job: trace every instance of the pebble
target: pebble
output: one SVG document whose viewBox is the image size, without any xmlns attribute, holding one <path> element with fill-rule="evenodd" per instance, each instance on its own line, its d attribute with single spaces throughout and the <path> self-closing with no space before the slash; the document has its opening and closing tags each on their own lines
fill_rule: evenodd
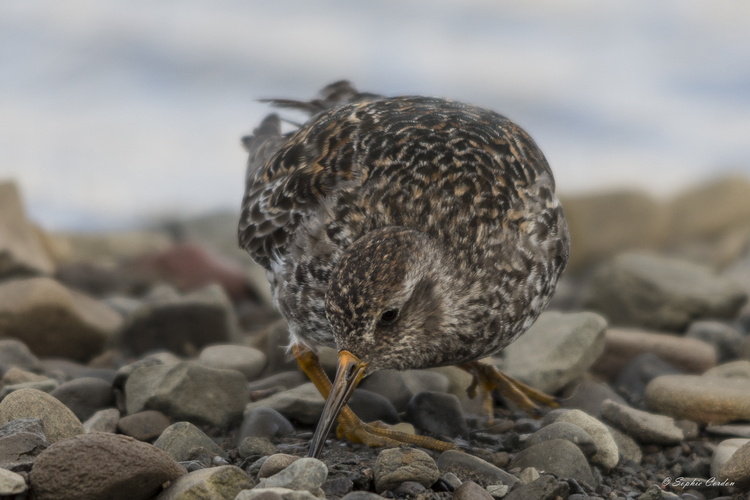
<svg viewBox="0 0 750 500">
<path fill-rule="evenodd" d="M 506 496 L 510 488 L 506 485 L 490 485 L 486 487 L 486 491 L 494 498 L 502 498 Z"/>
<path fill-rule="evenodd" d="M 190 362 L 180 362 L 173 365 L 163 365 L 143 366 L 137 369 L 129 376 L 125 385 L 125 390 L 128 414 L 133 414 L 145 410 L 157 410 L 176 420 L 184 420 L 200 424 L 226 428 L 232 423 L 240 420 L 245 406 L 249 400 L 246 378 L 236 371 L 214 369 Z"/>
<path fill-rule="evenodd" d="M 643 458 L 643 454 L 640 447 L 633 438 L 613 427 L 607 426 L 609 432 L 617 446 L 621 459 L 626 461 L 630 460 L 637 464 L 641 464 Z"/>
<path fill-rule="evenodd" d="M 42 366 L 42 371 L 49 376 L 56 379 L 61 382 L 65 382 L 77 378 L 82 377 L 89 370 L 88 366 L 82 363 L 62 358 L 46 358 L 39 361 Z"/>
<path fill-rule="evenodd" d="M 7 396 L 0 404 L 0 426 L 14 420 L 29 417 L 41 419 L 47 440 L 51 443 L 55 443 L 60 440 L 84 433 L 83 427 L 79 419 L 64 405 L 55 398 L 46 393 L 33 389 L 22 389 Z"/>
<path fill-rule="evenodd" d="M 383 497 L 374 493 L 369 492 L 365 491 L 354 491 L 341 498 L 341 500 L 382 500 Z"/>
<path fill-rule="evenodd" d="M 357 389 L 352 395 L 347 404 L 354 413 L 364 422 L 370 422 L 381 421 L 388 424 L 396 424 L 400 422 L 398 414 L 396 410 L 390 402 L 385 397 L 369 391 Z"/>
<path fill-rule="evenodd" d="M 721 424 L 737 420 L 750 420 L 750 385 L 747 380 L 741 379 L 683 375 L 669 375 L 654 379 L 647 387 L 645 397 L 646 404 L 651 410 L 677 418 L 707 424 Z"/>
<path fill-rule="evenodd" d="M 428 490 L 421 484 L 417 482 L 413 481 L 405 481 L 393 490 L 394 495 L 398 497 L 403 497 L 412 498 L 422 494 Z"/>
<path fill-rule="evenodd" d="M 29 349 L 24 343 L 16 339 L 4 338 L 0 340 L 0 366 L 16 367 L 16 368 L 27 371 L 38 371 L 41 367 L 38 359 Z"/>
<path fill-rule="evenodd" d="M 540 426 L 539 421 L 531 418 L 520 418 L 514 422 L 513 431 L 519 434 L 528 434 L 533 433 L 539 430 Z"/>
<path fill-rule="evenodd" d="M 449 381 L 447 393 L 452 394 L 458 398 L 465 415 L 484 415 L 484 410 L 483 401 L 481 397 L 470 398 L 467 393 L 467 388 L 472 384 L 473 378 L 469 373 L 455 366 L 448 366 L 429 369 L 428 371 L 439 374 L 446 378 Z M 492 363 L 497 363 L 493 359 Z"/>
<path fill-rule="evenodd" d="M 0 468 L 16 471 L 28 471 L 36 456 L 50 445 L 44 433 L 41 420 L 36 418 L 24 418 L 12 421 L 0 427 Z"/>
<path fill-rule="evenodd" d="M 290 390 L 275 394 L 265 399 L 247 404 L 244 411 L 246 416 L 258 408 L 270 408 L 277 411 L 285 417 L 307 425 L 314 425 L 318 423 L 324 407 L 325 401 L 318 391 L 312 383 L 307 383 Z"/>
<path fill-rule="evenodd" d="M 182 462 L 194 459 L 203 454 L 211 456 L 219 456 L 226 459 L 228 455 L 216 443 L 198 428 L 194 425 L 188 422 L 177 422 L 166 429 L 154 443 L 154 446 L 164 451 L 177 462 Z"/>
<path fill-rule="evenodd" d="M 285 319 L 279 319 L 260 332 L 254 335 L 248 343 L 252 347 L 259 349 L 266 355 L 267 365 L 263 375 L 271 375 L 286 371 L 294 370 L 298 370 L 298 366 L 294 358 L 288 356 L 287 352 L 287 348 L 289 344 L 289 337 L 288 324 Z"/>
<path fill-rule="evenodd" d="M 24 370 L 17 367 L 12 367 L 5 372 L 0 380 L 0 386 L 4 386 L 22 384 L 32 382 L 44 382 L 50 380 L 49 377 Z"/>
<path fill-rule="evenodd" d="M 750 424 L 727 424 L 729 425 L 707 426 L 705 430 L 709 433 L 713 434 L 731 436 L 742 438 L 750 438 Z"/>
<path fill-rule="evenodd" d="M 738 448 L 722 466 L 720 470 L 720 478 L 734 482 L 736 487 L 742 490 L 750 488 L 750 443 L 746 443 Z"/>
<path fill-rule="evenodd" d="M 45 277 L 17 279 L 0 283 L 0 321 L 3 325 L 3 335 L 16 338 L 24 342 L 32 352 L 41 357 L 59 356 L 76 360 L 86 361 L 102 351 L 106 343 L 122 323 L 121 315 L 105 304 L 73 290 L 68 289 L 53 279 Z"/>
<path fill-rule="evenodd" d="M 394 448 L 384 450 L 380 452 L 374 466 L 375 489 L 380 493 L 394 489 L 404 482 L 409 481 L 417 482 L 427 487 L 432 486 L 439 478 L 440 472 L 434 460 L 426 453 L 420 450 L 405 448 Z"/>
<path fill-rule="evenodd" d="M 539 478 L 540 476 L 539 472 L 533 467 L 527 467 L 521 471 L 518 477 L 521 484 L 527 484 Z"/>
<path fill-rule="evenodd" d="M 274 388 L 281 388 L 281 390 L 288 390 L 299 386 L 308 381 L 305 375 L 296 369 L 295 371 L 286 371 L 279 373 L 251 382 L 248 386 L 248 388 L 251 393 Z"/>
<path fill-rule="evenodd" d="M 694 338 L 705 342 L 711 345 L 716 349 L 718 356 L 718 361 L 721 362 L 737 358 L 743 337 L 741 333 L 727 324 L 719 321 L 707 320 L 693 322 L 685 333 L 685 338 Z"/>
<path fill-rule="evenodd" d="M 459 451 L 449 450 L 442 453 L 437 461 L 437 465 L 441 473 L 453 473 L 461 477 L 465 477 L 485 486 L 491 484 L 505 484 L 512 488 L 520 482 L 516 477 L 489 463 L 477 457 Z"/>
<path fill-rule="evenodd" d="M 263 463 L 256 477 L 260 479 L 272 476 L 280 472 L 296 461 L 300 459 L 301 457 L 294 456 L 286 454 L 277 453 L 269 456 Z"/>
<path fill-rule="evenodd" d="M 328 475 L 328 469 L 324 463 L 317 459 L 305 457 L 295 461 L 283 470 L 272 476 L 260 479 L 257 488 L 285 488 L 299 491 L 302 490 L 308 491 L 314 494 L 318 491 L 326 480 Z"/>
<path fill-rule="evenodd" d="M 654 378 L 665 375 L 682 374 L 681 371 L 663 360 L 655 354 L 648 352 L 640 355 L 634 358 L 626 365 L 621 370 L 614 382 L 614 386 L 620 395 L 622 395 L 631 403 L 638 406 L 642 406 L 646 387 Z M 626 402 L 621 400 L 612 400 L 622 404 L 626 404 Z"/>
<path fill-rule="evenodd" d="M 552 473 L 561 478 L 573 478 L 577 481 L 585 483 L 593 487 L 597 485 L 592 474 L 586 458 L 578 447 L 569 441 L 558 439 L 543 442 L 530 447 L 520 452 L 511 460 L 510 467 L 518 467 L 523 468 L 530 467 Z"/>
<path fill-rule="evenodd" d="M 64 383 L 52 391 L 50 395 L 54 397 L 64 404 L 82 421 L 86 420 L 99 410 L 110 407 L 114 405 L 113 389 L 111 384 L 99 378 L 87 377 L 75 379 Z"/>
<path fill-rule="evenodd" d="M 657 485 L 651 485 L 645 492 L 637 497 L 637 500 L 659 500 L 664 498 L 662 489 Z"/>
<path fill-rule="evenodd" d="M 736 438 L 725 440 L 719 443 L 714 450 L 710 467 L 710 472 L 712 477 L 719 478 L 722 468 L 726 462 L 738 449 L 747 444 L 750 443 L 750 439 Z"/>
<path fill-rule="evenodd" d="M 726 378 L 731 378 L 750 379 L 750 360 L 739 360 L 722 364 L 709 370 L 702 375 L 707 376 Z"/>
<path fill-rule="evenodd" d="M 153 446 L 126 436 L 103 433 L 90 433 L 63 440 L 52 445 L 37 457 L 30 474 L 30 483 L 38 500 L 77 500 L 83 498 L 105 498 L 115 500 L 127 500 L 135 498 L 148 498 L 158 493 L 165 482 L 172 481 L 185 474 L 186 470 L 162 451 Z"/>
<path fill-rule="evenodd" d="M 353 481 L 347 477 L 338 477 L 333 479 L 329 479 L 321 486 L 326 498 L 333 499 L 339 499 L 351 491 L 354 486 Z"/>
<path fill-rule="evenodd" d="M 359 384 L 359 388 L 378 394 L 388 399 L 398 412 L 403 412 L 407 410 L 407 406 L 415 394 L 408 386 L 404 378 L 403 373 L 395 370 L 381 370 L 371 374 L 367 377 Z"/>
<path fill-rule="evenodd" d="M 241 458 L 246 459 L 255 457 L 256 459 L 265 456 L 275 455 L 276 451 L 276 448 L 268 439 L 260 437 L 245 437 L 238 447 L 238 452 Z"/>
<path fill-rule="evenodd" d="M 509 375 L 516 378 L 545 393 L 552 394 L 581 377 L 594 363 L 604 351 L 604 335 L 607 324 L 606 320 L 597 314 L 587 312 L 567 313 L 548 311 L 543 313 L 524 335 L 519 338 L 501 352 L 503 359 L 501 369 Z"/>
<path fill-rule="evenodd" d="M 12 471 L 0 468 L 0 497 L 15 495 L 23 493 L 28 489 L 24 477 Z"/>
<path fill-rule="evenodd" d="M 591 436 L 579 426 L 566 422 L 557 421 L 530 435 L 523 445 L 528 447 L 555 439 L 563 439 L 571 442 L 580 448 L 584 455 L 588 458 L 594 457 L 598 450 L 596 444 Z"/>
<path fill-rule="evenodd" d="M 107 409 L 99 410 L 87 420 L 83 424 L 84 431 L 87 433 L 94 432 L 100 432 L 115 433 L 117 430 L 117 424 L 121 416 L 120 411 L 115 408 L 109 408 Z"/>
<path fill-rule="evenodd" d="M 571 385 L 563 394 L 566 408 L 581 410 L 595 418 L 600 418 L 600 410 L 601 404 L 604 400 L 609 399 L 625 404 L 625 400 L 610 387 L 607 383 L 589 378 L 585 378 L 576 385 Z"/>
<path fill-rule="evenodd" d="M 0 389 L 0 401 L 12 393 L 24 389 L 31 389 L 41 391 L 49 394 L 59 387 L 59 383 L 55 380 L 51 379 L 47 379 L 39 382 L 29 382 L 5 386 Z"/>
<path fill-rule="evenodd" d="M 559 481 L 550 475 L 545 475 L 532 482 L 515 489 L 505 496 L 503 500 L 554 500 L 557 498 L 568 498 L 570 487 L 567 482 Z"/>
<path fill-rule="evenodd" d="M 247 380 L 255 380 L 262 372 L 265 367 L 267 362 L 265 354 L 259 350 L 249 347 L 238 345 L 214 345 L 203 348 L 198 358 L 198 363 L 213 368 L 239 371 L 245 376 Z"/>
<path fill-rule="evenodd" d="M 569 410 L 557 417 L 556 422 L 567 422 L 576 425 L 581 428 L 589 434 L 596 444 L 598 452 L 591 458 L 592 462 L 601 465 L 608 470 L 615 467 L 619 460 L 619 452 L 616 444 L 614 440 L 604 424 L 596 419 L 579 410 Z"/>
<path fill-rule="evenodd" d="M 132 437 L 141 441 L 151 441 L 157 438 L 169 427 L 171 423 L 169 418 L 161 412 L 153 410 L 147 410 L 120 418 L 117 424 L 117 428 L 121 433 Z"/>
<path fill-rule="evenodd" d="M 462 483 L 462 481 L 453 473 L 447 473 L 445 474 L 440 478 L 450 484 L 455 489 L 459 487 Z"/>
<path fill-rule="evenodd" d="M 604 419 L 610 422 L 613 426 L 642 443 L 647 444 L 651 443 L 665 445 L 678 444 L 685 438 L 682 430 L 676 426 L 673 419 L 666 416 L 653 414 L 626 406 L 607 399 L 602 405 L 601 413 Z"/>
<path fill-rule="evenodd" d="M 197 470 L 179 478 L 157 496 L 155 500 L 190 500 L 206 498 L 213 500 L 234 500 L 242 491 L 253 487 L 253 483 L 241 469 L 232 465 L 223 465 L 223 466 Z"/>
<path fill-rule="evenodd" d="M 245 415 L 242 423 L 238 432 L 237 441 L 240 442 L 247 437 L 252 437 L 273 438 L 286 436 L 293 433 L 294 429 L 291 423 L 281 414 L 277 411 L 271 408 L 260 407 Z"/>
<path fill-rule="evenodd" d="M 251 490 L 244 490 L 237 495 L 234 500 L 319 500 L 318 497 L 307 491 L 298 491 L 286 488 L 263 488 L 257 487 Z M 373 495 L 377 500 L 382 500 L 381 496 Z"/>
<path fill-rule="evenodd" d="M 432 392 L 421 392 L 413 397 L 407 406 L 406 419 L 422 432 L 449 438 L 462 437 L 466 438 L 469 434 L 467 423 L 457 397 L 451 394 Z"/>
<path fill-rule="evenodd" d="M 483 488 L 473 481 L 466 481 L 457 489 L 453 492 L 453 499 L 458 500 L 492 500 L 493 497 Z"/>
</svg>

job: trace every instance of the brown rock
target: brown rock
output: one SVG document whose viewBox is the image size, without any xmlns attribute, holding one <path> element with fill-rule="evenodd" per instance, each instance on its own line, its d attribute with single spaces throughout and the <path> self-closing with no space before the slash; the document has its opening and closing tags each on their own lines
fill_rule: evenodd
<svg viewBox="0 0 750 500">
<path fill-rule="evenodd" d="M 743 490 L 750 488 L 750 443 L 746 443 L 734 452 L 721 468 L 720 478 L 735 482 L 735 486 Z"/>
<path fill-rule="evenodd" d="M 234 500 L 240 492 L 253 487 L 253 483 L 243 470 L 236 466 L 226 465 L 227 466 L 214 467 L 195 471 L 183 476 L 178 479 L 159 495 L 156 500 L 190 500 L 194 499 L 229 500 Z"/>
<path fill-rule="evenodd" d="M 32 487 L 39 500 L 77 500 L 83 498 L 106 498 L 112 500 L 124 500 L 148 498 L 158 493 L 165 482 L 172 481 L 186 474 L 186 470 L 170 458 L 167 454 L 151 445 L 126 436 L 103 433 L 90 433 L 61 441 L 51 446 L 37 457 L 30 475 Z"/>
<path fill-rule="evenodd" d="M 12 367 L 5 373 L 0 381 L 0 386 L 4 386 L 13 385 L 31 382 L 43 382 L 49 380 L 49 378 L 45 376 L 26 371 L 16 367 Z"/>
<path fill-rule="evenodd" d="M 269 456 L 263 463 L 258 473 L 257 478 L 260 479 L 272 476 L 283 470 L 294 462 L 302 457 L 299 457 L 280 453 Z"/>
<path fill-rule="evenodd" d="M 417 482 L 426 487 L 432 486 L 440 477 L 440 473 L 434 460 L 426 453 L 420 450 L 404 448 L 392 448 L 380 452 L 374 466 L 375 486 L 378 492 L 394 489 L 404 482 L 409 481 Z"/>
<path fill-rule="evenodd" d="M 653 353 L 666 362 L 684 371 L 694 373 L 702 373 L 716 365 L 717 355 L 714 347 L 697 339 L 690 339 L 674 335 L 631 329 L 619 329 L 609 328 L 605 334 L 605 350 L 592 368 L 592 372 L 608 380 L 613 380 L 624 366 L 639 355 L 646 353 Z"/>
<path fill-rule="evenodd" d="M 492 500 L 493 498 L 485 489 L 472 481 L 467 481 L 454 491 L 453 496 L 454 500 Z"/>
<path fill-rule="evenodd" d="M 0 402 L 0 426 L 13 420 L 30 417 L 42 419 L 47 440 L 52 443 L 84 433 L 83 426 L 73 412 L 55 398 L 44 392 L 33 389 L 21 389 L 10 394 Z"/>
<path fill-rule="evenodd" d="M 141 441 L 150 441 L 159 437 L 165 429 L 169 427 L 171 423 L 169 418 L 161 412 L 152 410 L 148 410 L 120 418 L 117 424 L 117 428 L 121 433 L 132 437 Z"/>
<path fill-rule="evenodd" d="M 646 388 L 645 401 L 648 407 L 657 412 L 677 418 L 708 424 L 720 424 L 737 420 L 750 420 L 750 384 L 744 379 L 723 378 L 704 376 L 676 375 L 668 375 L 653 379 Z"/>
</svg>

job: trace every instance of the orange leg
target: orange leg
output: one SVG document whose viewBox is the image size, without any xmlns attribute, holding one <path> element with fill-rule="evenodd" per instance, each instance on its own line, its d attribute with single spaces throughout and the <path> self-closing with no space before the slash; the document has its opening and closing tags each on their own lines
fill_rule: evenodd
<svg viewBox="0 0 750 500">
<path fill-rule="evenodd" d="M 343 406 L 338 418 L 339 424 L 337 431 L 337 438 L 345 437 L 352 442 L 366 444 L 370 446 L 391 447 L 398 447 L 408 443 L 418 446 L 441 451 L 452 449 L 458 449 L 455 445 L 424 436 L 418 436 L 392 430 L 385 424 L 381 422 L 366 424 L 361 421 L 348 406 Z M 292 349 L 300 367 L 308 376 L 322 395 L 327 399 L 330 393 L 332 384 L 320 365 L 317 355 L 307 348 L 300 345 L 294 345 Z"/>
</svg>

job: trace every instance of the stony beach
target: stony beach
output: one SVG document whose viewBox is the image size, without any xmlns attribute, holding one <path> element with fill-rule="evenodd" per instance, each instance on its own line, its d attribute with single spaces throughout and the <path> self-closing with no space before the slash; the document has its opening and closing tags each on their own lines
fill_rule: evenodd
<svg viewBox="0 0 750 500">
<path fill-rule="evenodd" d="M 461 451 L 438 452 L 417 448 L 369 448 L 330 436 L 320 461 L 305 456 L 325 401 L 287 353 L 288 326 L 273 309 L 264 273 L 236 245 L 237 214 L 218 214 L 131 232 L 100 234 L 52 234 L 27 220 L 19 191 L 12 182 L 0 183 L 0 499 L 76 499 L 363 500 L 380 498 L 486 500 L 679 499 L 747 499 L 750 478 L 750 181 L 732 178 L 701 186 L 665 202 L 634 191 L 561 198 L 572 231 L 571 263 L 548 310 L 525 335 L 494 358 L 484 360 L 532 386 L 560 398 L 563 406 L 534 419 L 498 396 L 493 421 L 481 417 L 482 403 L 466 394 L 472 377 L 455 366 L 408 372 L 378 371 L 361 382 L 349 405 L 363 421 L 382 421 L 401 431 L 436 437 L 454 443 Z M 322 365 L 332 377 L 336 361 L 334 350 L 320 352 Z"/>
</svg>

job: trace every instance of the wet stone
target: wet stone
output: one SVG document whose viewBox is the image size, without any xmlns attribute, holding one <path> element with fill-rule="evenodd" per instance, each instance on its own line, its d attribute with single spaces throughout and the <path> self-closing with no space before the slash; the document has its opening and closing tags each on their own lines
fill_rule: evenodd
<svg viewBox="0 0 750 500">
<path fill-rule="evenodd" d="M 168 417 L 159 411 L 149 410 L 122 417 L 117 423 L 117 428 L 121 433 L 135 438 L 141 441 L 150 441 L 158 438 L 171 423 Z"/>
<path fill-rule="evenodd" d="M 464 415 L 457 397 L 451 394 L 431 392 L 423 392 L 414 396 L 407 406 L 406 419 L 420 431 L 449 438 L 462 437 L 468 437 L 469 431 Z"/>
<path fill-rule="evenodd" d="M 285 417 L 275 410 L 268 408 L 260 407 L 245 415 L 237 437 L 238 443 L 247 437 L 272 438 L 285 436 L 294 432 L 294 428 L 291 424 Z"/>
</svg>

